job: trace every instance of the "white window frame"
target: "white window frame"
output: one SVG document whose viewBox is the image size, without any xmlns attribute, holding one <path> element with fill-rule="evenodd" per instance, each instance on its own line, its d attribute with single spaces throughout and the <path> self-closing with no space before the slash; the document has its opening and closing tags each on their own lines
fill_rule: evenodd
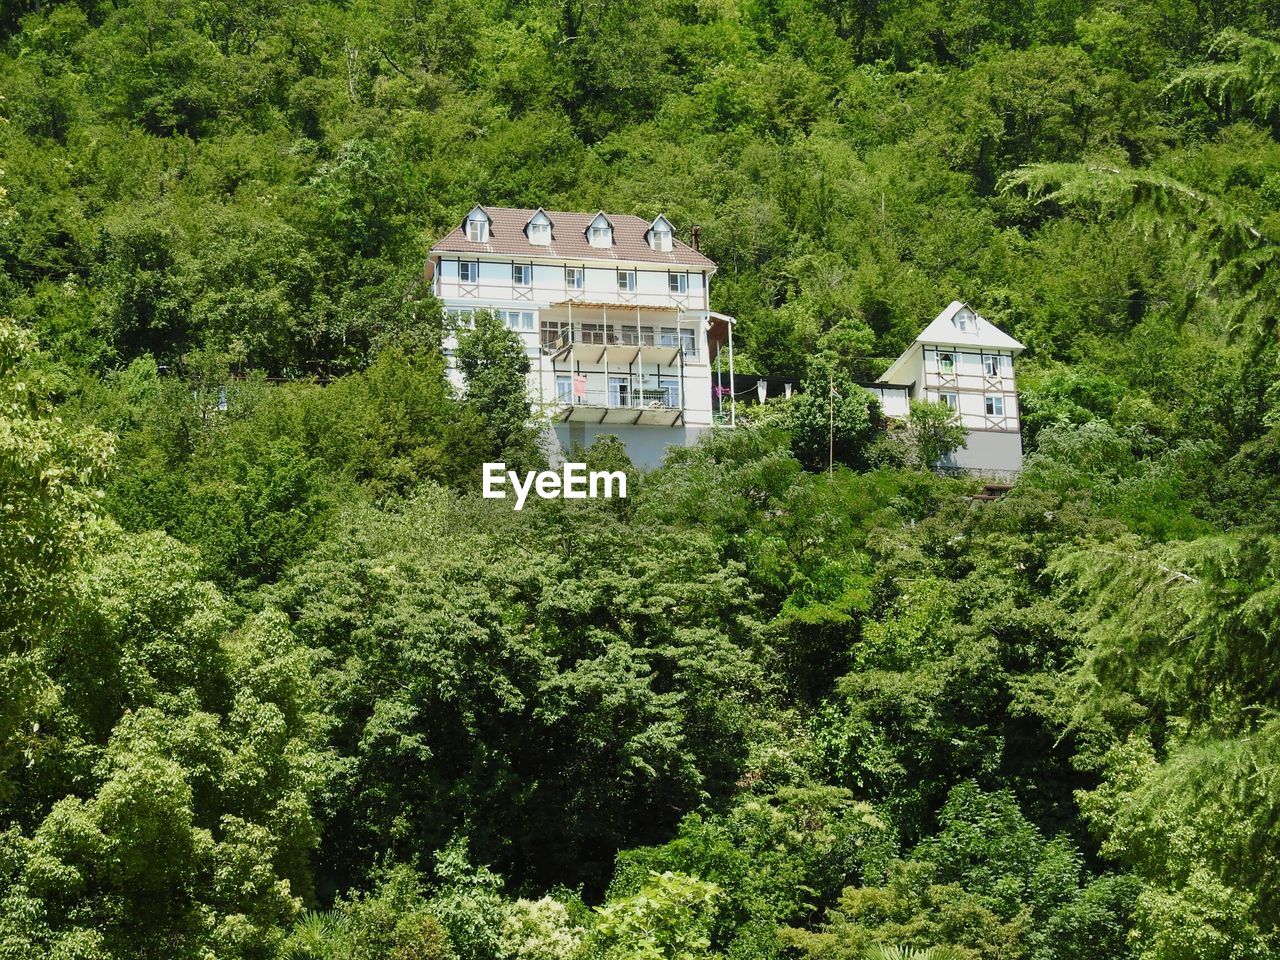
<svg viewBox="0 0 1280 960">
<path fill-rule="evenodd" d="M 987 354 L 983 356 L 983 362 L 984 374 L 989 377 L 998 377 L 1000 374 L 1000 368 L 999 357 L 996 355 Z"/>
<path fill-rule="evenodd" d="M 1003 396 L 997 395 L 984 395 L 984 409 L 987 417 L 1004 417 L 1004 400 Z"/>
<path fill-rule="evenodd" d="M 585 272 L 583 267 L 567 267 L 565 269 L 565 284 L 567 289 L 580 291 L 584 289 L 585 277 Z"/>
<path fill-rule="evenodd" d="M 467 223 L 467 237 L 470 242 L 485 243 L 488 241 L 488 222 L 479 218 L 470 218 Z"/>
<path fill-rule="evenodd" d="M 522 310 L 503 310 L 499 312 L 504 323 L 508 328 L 517 333 L 532 332 L 536 329 L 536 322 L 532 311 Z"/>
<path fill-rule="evenodd" d="M 528 264 L 512 263 L 512 279 L 513 285 L 520 286 L 527 286 L 531 285 L 532 266 Z"/>
<path fill-rule="evenodd" d="M 672 248 L 672 235 L 671 231 L 665 230 L 654 230 L 651 235 L 653 240 L 653 246 L 656 251 L 665 252 L 669 252 Z"/>
<path fill-rule="evenodd" d="M 939 401 L 945 405 L 954 412 L 959 413 L 958 394 L 954 392 L 939 392 Z"/>
<path fill-rule="evenodd" d="M 633 386 L 630 375 L 617 375 L 609 374 L 607 389 L 608 406 L 619 408 L 630 408 L 632 401 L 632 392 Z"/>
<path fill-rule="evenodd" d="M 617 272 L 618 280 L 618 288 L 620 292 L 625 292 L 634 293 L 637 288 L 637 278 L 636 271 L 632 270 L 620 270 Z"/>
<path fill-rule="evenodd" d="M 548 223 L 530 223 L 528 226 L 528 239 L 531 244 L 545 246 L 550 244 L 551 240 L 551 225 Z"/>
<path fill-rule="evenodd" d="M 668 289 L 670 294 L 683 295 L 687 294 L 688 279 L 688 275 L 684 273 L 668 272 Z"/>
<path fill-rule="evenodd" d="M 939 372 L 945 374 L 954 373 L 956 369 L 956 357 L 954 353 L 950 352 L 938 352 L 937 357 Z"/>
<path fill-rule="evenodd" d="M 556 399 L 558 403 L 567 404 L 571 404 L 574 402 L 573 389 L 573 375 L 570 373 L 566 374 L 556 374 L 555 383 Z"/>
<path fill-rule="evenodd" d="M 477 284 L 479 281 L 479 265 L 478 261 L 471 261 L 461 260 L 459 263 L 459 283 L 466 284 Z"/>
<path fill-rule="evenodd" d="M 589 242 L 591 246 L 599 248 L 606 248 L 612 246 L 612 230 L 610 226 L 606 224 L 594 224 L 589 229 Z"/>
</svg>

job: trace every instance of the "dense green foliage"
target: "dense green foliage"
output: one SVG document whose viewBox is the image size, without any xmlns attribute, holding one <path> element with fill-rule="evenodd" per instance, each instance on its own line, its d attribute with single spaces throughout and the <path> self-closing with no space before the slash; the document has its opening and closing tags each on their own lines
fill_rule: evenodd
<svg viewBox="0 0 1280 960">
<path fill-rule="evenodd" d="M 1240 960 L 1280 956 L 1280 669 L 1280 417 L 1275 318 L 1280 310 L 1279 10 L 1262 3 L 1159 0 L 1005 4 L 760 0 L 433 4 L 410 0 L 19 0 L 0 9 L 0 316 L 0 451 L 0 958 L 7 960 L 709 960 L 928 958 L 935 960 Z M 438 343 L 444 320 L 421 280 L 425 250 L 476 201 L 668 215 L 719 262 L 713 305 L 738 316 L 742 366 L 807 384 L 633 480 L 628 500 L 508 504 L 476 497 L 481 463 L 538 464 L 513 336 L 485 316 L 458 343 L 467 392 L 451 389 Z M 976 502 L 970 481 L 928 471 L 961 441 L 946 411 L 924 405 L 886 435 L 876 403 L 859 389 L 953 296 L 966 299 L 1030 347 L 1018 364 L 1027 469 L 1008 496 Z M 607 438 L 580 453 L 594 467 L 629 466 Z"/>
</svg>

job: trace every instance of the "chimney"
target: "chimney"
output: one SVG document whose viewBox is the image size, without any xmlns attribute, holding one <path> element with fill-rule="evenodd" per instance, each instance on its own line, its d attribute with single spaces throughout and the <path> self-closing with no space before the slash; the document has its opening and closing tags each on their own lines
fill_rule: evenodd
<svg viewBox="0 0 1280 960">
<path fill-rule="evenodd" d="M 700 226 L 697 224 L 693 224 L 691 228 L 691 245 L 694 251 L 700 251 Z"/>
</svg>

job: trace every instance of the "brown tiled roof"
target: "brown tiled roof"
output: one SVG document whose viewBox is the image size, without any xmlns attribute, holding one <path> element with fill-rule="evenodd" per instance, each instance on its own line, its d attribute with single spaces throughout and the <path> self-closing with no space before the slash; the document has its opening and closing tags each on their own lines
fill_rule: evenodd
<svg viewBox="0 0 1280 960">
<path fill-rule="evenodd" d="M 652 250 L 644 237 L 651 224 L 638 216 L 607 214 L 613 226 L 613 245 L 608 248 L 592 247 L 586 237 L 587 226 L 596 218 L 597 213 L 543 211 L 553 224 L 552 241 L 548 246 L 530 244 L 524 232 L 525 225 L 537 210 L 484 206 L 484 210 L 491 219 L 488 243 L 476 243 L 467 239 L 463 222 L 434 246 L 432 252 L 447 252 L 563 258 L 573 260 L 618 260 L 715 267 L 711 260 L 673 237 L 671 252 Z"/>
</svg>

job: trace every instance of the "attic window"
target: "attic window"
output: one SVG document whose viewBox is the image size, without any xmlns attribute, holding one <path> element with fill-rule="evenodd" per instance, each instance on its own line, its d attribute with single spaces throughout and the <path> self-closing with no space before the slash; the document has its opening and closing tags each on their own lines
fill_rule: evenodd
<svg viewBox="0 0 1280 960">
<path fill-rule="evenodd" d="M 486 220 L 478 218 L 472 218 L 467 221 L 467 236 L 469 241 L 479 243 L 484 243 L 488 241 L 488 228 L 489 224 Z"/>
<path fill-rule="evenodd" d="M 663 216 L 659 215 L 652 223 L 647 233 L 648 242 L 652 249 L 659 252 L 669 252 L 672 248 L 672 227 L 669 221 Z"/>
<path fill-rule="evenodd" d="M 974 316 L 972 312 L 966 308 L 957 311 L 953 319 L 953 323 L 957 329 L 962 332 L 966 332 L 973 328 L 974 322 Z"/>
<path fill-rule="evenodd" d="M 552 224 L 547 215 L 540 210 L 529 220 L 526 226 L 526 237 L 531 244 L 545 246 L 550 245 L 552 238 Z"/>
<path fill-rule="evenodd" d="M 592 222 L 588 228 L 587 234 L 590 245 L 597 248 L 606 248 L 611 247 L 613 243 L 612 226 L 609 220 L 603 214 L 599 214 Z"/>
</svg>

